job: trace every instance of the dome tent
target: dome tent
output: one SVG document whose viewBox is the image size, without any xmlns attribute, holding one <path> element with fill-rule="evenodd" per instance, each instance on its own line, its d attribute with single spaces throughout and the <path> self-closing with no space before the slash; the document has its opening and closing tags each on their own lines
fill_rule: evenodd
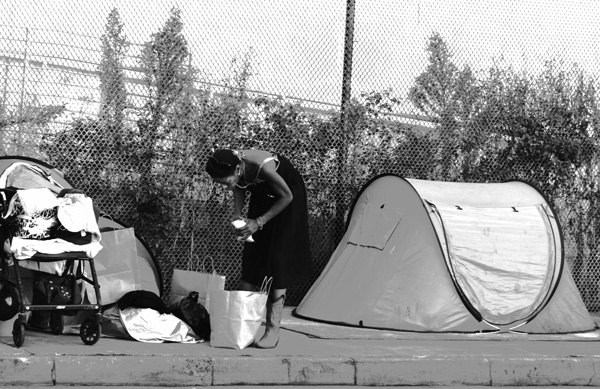
<svg viewBox="0 0 600 389">
<path fill-rule="evenodd" d="M 529 333 L 569 333 L 595 330 L 595 324 L 585 306 L 565 261 L 561 230 L 555 212 L 540 192 L 523 181 L 512 181 L 501 183 L 455 183 L 409 179 L 390 174 L 372 178 L 359 192 L 349 213 L 346 232 L 323 271 L 294 312 L 298 317 L 332 323 L 373 328 L 425 332 L 519 331 Z"/>
</svg>

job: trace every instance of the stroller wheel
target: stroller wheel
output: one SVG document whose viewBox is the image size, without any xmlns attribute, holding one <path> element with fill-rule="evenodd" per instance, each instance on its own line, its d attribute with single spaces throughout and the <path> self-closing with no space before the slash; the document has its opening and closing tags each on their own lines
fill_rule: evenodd
<svg viewBox="0 0 600 389">
<path fill-rule="evenodd" d="M 80 336 L 83 342 L 87 345 L 93 345 L 99 340 L 101 332 L 101 324 L 95 322 L 97 321 L 93 319 L 89 319 L 84 321 L 81 325 L 80 330 Z"/>
<path fill-rule="evenodd" d="M 51 312 L 50 314 L 50 318 L 49 322 L 51 333 L 57 335 L 62 334 L 64 329 L 64 325 L 63 316 L 61 313 L 57 312 Z"/>
<path fill-rule="evenodd" d="M 25 326 L 21 319 L 22 318 L 18 318 L 14 321 L 13 328 L 13 333 L 12 331 L 13 339 L 14 343 L 17 348 L 21 347 L 23 345 L 25 337 Z"/>
</svg>

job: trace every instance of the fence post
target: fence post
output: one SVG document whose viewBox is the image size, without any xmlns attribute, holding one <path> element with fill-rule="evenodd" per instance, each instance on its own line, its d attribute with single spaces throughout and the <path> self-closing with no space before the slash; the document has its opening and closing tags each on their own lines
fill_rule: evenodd
<svg viewBox="0 0 600 389">
<path fill-rule="evenodd" d="M 347 170 L 348 146 L 348 113 L 351 96 L 354 27 L 355 0 L 347 0 L 346 11 L 345 34 L 342 87 L 340 122 L 340 136 L 337 141 L 338 145 L 337 161 L 338 175 L 338 183 L 336 186 L 336 208 L 334 232 L 336 238 L 342 237 L 344 230 L 344 214 L 347 208 L 348 178 Z"/>
<path fill-rule="evenodd" d="M 341 103 L 342 111 L 342 129 L 345 129 L 347 113 L 347 106 L 349 103 L 351 96 L 352 70 L 353 52 L 354 26 L 355 0 L 347 0 L 345 31 L 345 43 L 344 48 L 343 69 L 342 92 L 342 99 Z"/>
</svg>

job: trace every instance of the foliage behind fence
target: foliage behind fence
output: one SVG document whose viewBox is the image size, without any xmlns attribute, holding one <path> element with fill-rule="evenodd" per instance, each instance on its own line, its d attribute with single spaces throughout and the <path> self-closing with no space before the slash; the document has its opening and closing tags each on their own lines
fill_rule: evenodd
<svg viewBox="0 0 600 389">
<path fill-rule="evenodd" d="M 236 288 L 240 269 L 241 245 L 233 237 L 227 223 L 232 212 L 231 196 L 212 184 L 202 170 L 212 146 L 270 149 L 289 157 L 305 177 L 308 189 L 312 253 L 318 277 L 343 234 L 348 209 L 356 193 L 368 179 L 383 172 L 424 179 L 465 182 L 496 182 L 521 178 L 538 186 L 558 211 L 564 234 L 566 257 L 589 310 L 600 310 L 598 236 L 598 77 L 590 59 L 597 55 L 598 35 L 573 24 L 546 31 L 544 22 L 555 12 L 581 16 L 580 21 L 597 12 L 593 2 L 539 2 L 544 10 L 522 3 L 468 2 L 463 4 L 420 1 L 335 1 L 325 2 L 190 2 L 177 5 L 159 1 L 149 2 L 146 9 L 134 10 L 129 5 L 110 7 L 110 1 L 101 2 L 100 28 L 80 32 L 38 28 L 36 24 L 0 27 L 0 72 L 3 81 L 0 108 L 1 154 L 34 156 L 60 168 L 77 187 L 84 189 L 105 212 L 135 227 L 160 259 L 168 290 L 172 268 L 196 268 L 205 257 L 212 257 L 219 272 L 228 275 L 227 287 Z M 135 14 L 164 14 L 164 20 L 136 42 L 126 32 L 137 32 L 144 21 Z M 298 304 L 311 282 L 291 289 L 288 303 Z M 96 15 L 93 4 L 84 9 L 69 9 L 72 14 Z M 490 33 L 488 7 L 499 8 Z M 546 33 L 549 47 L 539 42 L 540 31 Z M 592 42 L 584 53 L 571 49 Z M 230 57 L 215 68 L 212 60 Z M 477 26 L 477 30 L 465 31 L 465 26 Z M 536 21 L 536 30 L 526 23 Z"/>
</svg>

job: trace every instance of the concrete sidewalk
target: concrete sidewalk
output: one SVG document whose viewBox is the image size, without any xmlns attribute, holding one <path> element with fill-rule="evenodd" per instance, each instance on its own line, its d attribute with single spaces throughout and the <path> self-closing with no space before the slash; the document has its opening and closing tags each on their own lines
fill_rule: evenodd
<svg viewBox="0 0 600 389">
<path fill-rule="evenodd" d="M 565 340 L 529 340 L 525 334 L 521 340 L 434 340 L 422 335 L 417 339 L 374 339 L 341 337 L 333 339 L 315 338 L 299 332 L 284 329 L 281 333 L 280 342 L 276 349 L 264 350 L 249 347 L 243 350 L 212 348 L 208 343 L 192 344 L 167 343 L 153 344 L 103 337 L 93 346 L 84 345 L 78 335 L 57 335 L 27 330 L 24 345 L 20 348 L 15 348 L 11 337 L 0 337 L 0 381 L 1 385 L 26 386 L 40 385 L 149 386 L 276 385 L 345 385 L 368 386 L 405 385 L 460 386 L 465 385 L 488 386 L 568 386 L 600 386 L 600 343 L 582 337 L 581 341 Z M 289 307 L 285 315 L 290 317 Z"/>
</svg>

